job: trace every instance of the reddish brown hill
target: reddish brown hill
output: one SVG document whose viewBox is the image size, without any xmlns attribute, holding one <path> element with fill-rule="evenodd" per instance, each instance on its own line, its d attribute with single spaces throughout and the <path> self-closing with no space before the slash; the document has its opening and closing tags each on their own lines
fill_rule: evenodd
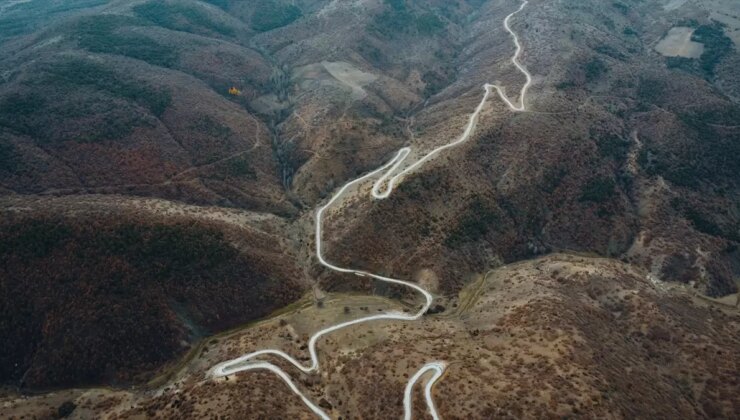
<svg viewBox="0 0 740 420">
<path fill-rule="evenodd" d="M 705 76 L 665 66 L 664 59 L 634 40 L 635 35 L 621 28 L 641 21 L 631 13 L 604 18 L 604 11 L 587 4 L 561 5 L 537 3 L 525 12 L 527 23 L 514 23 L 525 46 L 522 60 L 536 78 L 527 98 L 528 113 L 511 113 L 494 94 L 478 122 L 477 135 L 407 177 L 390 198 L 384 201 L 359 200 L 329 219 L 327 227 L 330 257 L 343 264 L 411 278 L 419 269 L 434 269 L 444 291 L 457 291 L 471 274 L 486 268 L 556 250 L 570 250 L 617 257 L 640 264 L 660 280 L 688 282 L 712 297 L 735 293 L 740 269 L 737 250 L 740 238 L 738 161 L 727 157 L 740 154 L 737 124 L 740 107 Z M 464 119 L 479 101 L 483 90 L 460 78 L 416 113 L 408 130 L 414 134 L 411 146 L 425 152 L 461 136 Z M 489 39 L 489 47 L 465 52 L 464 59 L 472 63 L 476 81 L 506 80 L 507 93 L 514 98 L 524 78 L 500 57 L 507 50 L 494 40 L 495 30 L 474 26 L 469 37 Z M 576 20 L 599 22 L 591 28 L 555 17 L 571 13 L 580 17 Z M 570 51 L 569 57 L 551 67 L 552 50 Z M 534 23 L 539 27 L 532 31 L 522 29 Z M 730 76 L 719 73 L 715 78 L 723 80 Z M 453 94 L 457 89 L 466 92 L 463 96 Z"/>
<path fill-rule="evenodd" d="M 298 298 L 302 288 L 292 259 L 278 256 L 283 252 L 273 243 L 273 256 L 267 259 L 270 249 L 264 247 L 266 235 L 240 231 L 240 248 L 236 248 L 223 233 L 224 225 L 174 217 L 143 219 L 132 214 L 108 217 L 15 216 L 5 213 L 0 228 L 0 306 L 2 336 L 15 338 L 3 341 L 0 362 L 1 382 L 36 387 L 86 384 L 138 382 L 184 352 L 195 339 L 266 315 Z M 259 253 L 245 251 L 259 245 Z"/>
</svg>

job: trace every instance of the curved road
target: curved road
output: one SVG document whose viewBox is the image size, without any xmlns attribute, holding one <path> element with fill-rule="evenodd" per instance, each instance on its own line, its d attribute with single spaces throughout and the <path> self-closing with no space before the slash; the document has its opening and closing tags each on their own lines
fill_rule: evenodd
<svg viewBox="0 0 740 420">
<path fill-rule="evenodd" d="M 433 296 L 426 290 L 416 284 L 402 280 L 382 276 L 365 271 L 339 267 L 326 260 L 322 253 L 322 229 L 324 213 L 351 188 L 382 173 L 372 187 L 372 198 L 383 199 L 389 197 L 394 187 L 405 176 L 444 150 L 456 146 L 470 138 L 475 128 L 479 115 L 494 88 L 512 112 L 520 112 L 525 110 L 525 94 L 531 83 L 531 74 L 517 61 L 522 49 L 517 36 L 510 28 L 510 19 L 527 5 L 528 1 L 523 1 L 520 7 L 505 18 L 504 27 L 511 34 L 517 49 L 511 61 L 526 76 L 526 81 L 522 88 L 516 105 L 508 98 L 498 85 L 484 84 L 484 96 L 470 117 L 463 133 L 459 138 L 452 142 L 432 150 L 417 161 L 392 177 L 411 152 L 410 147 L 401 148 L 390 161 L 373 171 L 347 183 L 323 206 L 319 208 L 316 214 L 315 240 L 316 244 L 316 255 L 320 263 L 326 267 L 337 272 L 353 274 L 362 277 L 370 277 L 380 281 L 408 287 L 420 293 L 425 298 L 425 303 L 419 311 L 412 315 L 395 311 L 364 317 L 330 326 L 315 333 L 309 340 L 308 346 L 311 363 L 305 366 L 285 352 L 275 349 L 265 349 L 246 354 L 238 358 L 223 362 L 215 366 L 210 373 L 215 378 L 251 370 L 268 370 L 276 374 L 302 399 L 309 409 L 322 419 L 329 420 L 329 416 L 301 392 L 288 374 L 272 363 L 252 359 L 267 355 L 276 356 L 288 362 L 304 373 L 316 372 L 319 368 L 319 361 L 316 348 L 318 340 L 325 335 L 350 326 L 371 321 L 384 320 L 416 321 L 425 314 L 433 302 Z M 445 371 L 446 363 L 442 361 L 433 361 L 422 366 L 409 380 L 404 391 L 404 419 L 411 420 L 411 397 L 414 386 L 427 372 L 434 372 L 424 387 L 424 395 L 429 412 L 435 420 L 440 419 L 433 401 L 432 387 Z"/>
</svg>

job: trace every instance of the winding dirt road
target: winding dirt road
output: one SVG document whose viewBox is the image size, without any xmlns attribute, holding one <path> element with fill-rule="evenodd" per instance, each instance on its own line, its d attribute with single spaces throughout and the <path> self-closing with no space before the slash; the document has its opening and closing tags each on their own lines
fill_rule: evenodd
<svg viewBox="0 0 740 420">
<path fill-rule="evenodd" d="M 325 205 L 319 208 L 316 214 L 315 240 L 316 244 L 316 256 L 322 265 L 336 272 L 353 274 L 362 277 L 370 277 L 380 281 L 408 287 L 420 293 L 425 298 L 425 303 L 419 311 L 412 315 L 395 311 L 364 317 L 334 325 L 316 332 L 309 340 L 308 347 L 311 363 L 305 366 L 286 353 L 276 349 L 265 349 L 246 354 L 238 358 L 223 362 L 215 366 L 209 374 L 213 377 L 220 377 L 250 370 L 269 370 L 277 375 L 302 399 L 309 409 L 322 419 L 329 420 L 329 415 L 302 393 L 288 374 L 274 364 L 256 359 L 261 356 L 276 356 L 288 362 L 303 372 L 309 373 L 319 370 L 319 361 L 316 348 L 318 340 L 329 333 L 354 325 L 372 321 L 385 320 L 416 321 L 425 314 L 433 302 L 432 294 L 416 284 L 407 281 L 382 276 L 365 271 L 339 267 L 326 260 L 322 252 L 322 229 L 324 213 L 349 190 L 365 181 L 382 174 L 374 183 L 371 192 L 373 199 L 384 199 L 390 196 L 394 187 L 407 175 L 446 149 L 454 147 L 468 140 L 473 133 L 479 116 L 492 91 L 495 90 L 512 112 L 525 112 L 525 96 L 532 80 L 530 73 L 517 61 L 522 49 L 518 37 L 510 28 L 510 19 L 529 3 L 525 0 L 518 9 L 507 16 L 504 21 L 504 26 L 514 40 L 516 50 L 511 61 L 526 76 L 526 81 L 521 90 L 516 105 L 507 97 L 500 86 L 489 84 L 484 85 L 484 94 L 479 104 L 471 115 L 463 133 L 459 138 L 452 142 L 434 149 L 409 166 L 391 177 L 402 165 L 412 150 L 407 147 L 400 149 L 392 159 L 377 169 L 345 184 Z M 404 391 L 404 419 L 411 420 L 411 400 L 412 392 L 416 384 L 429 372 L 433 373 L 426 383 L 424 393 L 428 411 L 435 420 L 439 419 L 433 399 L 432 390 L 435 383 L 443 374 L 446 368 L 445 361 L 434 361 L 424 364 L 409 380 Z"/>
</svg>

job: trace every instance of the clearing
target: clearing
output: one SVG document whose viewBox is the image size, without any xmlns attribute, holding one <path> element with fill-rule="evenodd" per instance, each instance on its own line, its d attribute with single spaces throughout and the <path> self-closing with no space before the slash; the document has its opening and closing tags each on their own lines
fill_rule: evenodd
<svg viewBox="0 0 740 420">
<path fill-rule="evenodd" d="M 694 29 L 687 27 L 672 27 L 669 31 L 667 35 L 656 45 L 655 50 L 665 56 L 677 56 L 691 58 L 699 58 L 703 52 L 704 48 L 703 44 L 691 40 Z"/>
</svg>

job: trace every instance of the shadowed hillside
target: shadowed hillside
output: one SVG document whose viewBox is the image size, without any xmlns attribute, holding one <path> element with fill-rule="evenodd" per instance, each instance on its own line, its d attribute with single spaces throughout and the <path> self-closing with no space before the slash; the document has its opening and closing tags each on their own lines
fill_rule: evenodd
<svg viewBox="0 0 740 420">
<path fill-rule="evenodd" d="M 139 382 L 187 349 L 192 342 L 206 334 L 226 329 L 265 315 L 297 299 L 302 292 L 288 264 L 277 270 L 262 259 L 243 253 L 228 241 L 218 224 L 205 224 L 177 218 L 141 220 L 133 216 L 85 218 L 11 216 L 5 213 L 0 228 L 0 275 L 3 279 L 0 298 L 1 330 L 4 337 L 16 337 L 4 341 L 0 369 L 0 381 L 32 387 L 57 387 L 61 385 Z"/>
</svg>

